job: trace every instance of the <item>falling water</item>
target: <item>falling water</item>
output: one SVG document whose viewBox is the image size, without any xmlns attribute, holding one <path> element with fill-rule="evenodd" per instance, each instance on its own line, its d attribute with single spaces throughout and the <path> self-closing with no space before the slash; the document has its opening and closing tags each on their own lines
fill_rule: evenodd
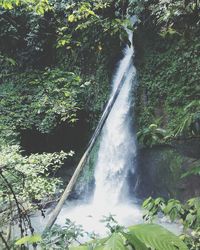
<svg viewBox="0 0 200 250">
<path fill-rule="evenodd" d="M 122 80 L 124 81 L 123 86 L 117 99 L 111 111 L 103 128 L 95 171 L 95 187 L 93 203 L 95 205 L 105 206 L 109 203 L 109 206 L 115 206 L 120 200 L 121 195 L 125 196 L 127 189 L 127 177 L 129 170 L 134 168 L 134 161 L 136 153 L 135 137 L 133 133 L 130 115 L 132 99 L 132 89 L 136 83 L 135 77 L 136 71 L 132 63 L 133 49 L 132 42 L 130 47 L 127 45 L 124 53 L 124 57 L 120 63 L 113 82 L 113 90 L 110 98 L 111 100 L 118 86 Z M 132 32 L 128 31 L 130 41 L 132 41 Z"/>
<path fill-rule="evenodd" d="M 94 231 L 101 234 L 105 232 L 105 227 L 99 222 L 103 216 L 108 216 L 110 213 L 116 215 L 116 218 L 119 223 L 126 226 L 141 221 L 141 210 L 128 196 L 128 173 L 135 170 L 135 163 L 136 149 L 135 136 L 133 132 L 131 115 L 133 100 L 133 93 L 132 91 L 136 85 L 136 71 L 132 59 L 134 52 L 132 44 L 132 32 L 127 29 L 131 46 L 127 45 L 125 49 L 123 58 L 120 62 L 113 81 L 112 92 L 108 104 L 111 102 L 122 80 L 123 84 L 120 92 L 102 130 L 100 141 L 100 145 L 95 170 L 95 186 L 93 198 L 90 203 L 85 204 L 83 200 L 72 202 L 67 202 L 63 208 L 56 222 L 63 225 L 64 218 L 68 218 L 83 226 L 86 231 Z"/>
</svg>

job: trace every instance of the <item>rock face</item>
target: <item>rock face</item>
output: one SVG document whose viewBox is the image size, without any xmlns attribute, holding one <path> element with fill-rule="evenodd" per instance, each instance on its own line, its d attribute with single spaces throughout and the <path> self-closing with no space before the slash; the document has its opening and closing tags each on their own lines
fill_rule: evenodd
<svg viewBox="0 0 200 250">
<path fill-rule="evenodd" d="M 138 158 L 137 177 L 135 189 L 136 194 L 140 198 L 145 198 L 150 196 L 155 197 L 161 196 L 168 199 L 171 198 L 177 198 L 183 200 L 190 199 L 188 198 L 200 195 L 200 176 L 192 176 L 181 178 L 181 176 L 186 170 L 190 168 L 195 164 L 200 164 L 200 151 L 199 142 L 194 142 L 191 141 L 187 142 L 182 142 L 174 143 L 173 146 L 163 145 L 157 145 L 150 148 L 140 148 L 138 151 Z M 133 183 L 132 181 L 129 182 Z"/>
</svg>

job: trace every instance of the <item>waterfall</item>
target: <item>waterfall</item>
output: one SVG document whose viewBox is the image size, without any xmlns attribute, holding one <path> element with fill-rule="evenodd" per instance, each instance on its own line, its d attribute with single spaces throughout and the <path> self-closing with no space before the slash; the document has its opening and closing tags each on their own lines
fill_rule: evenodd
<svg viewBox="0 0 200 250">
<path fill-rule="evenodd" d="M 131 44 L 130 46 L 127 46 L 124 52 L 124 56 L 120 63 L 113 81 L 113 89 L 110 97 L 110 101 L 122 79 L 124 81 L 123 86 L 120 92 L 103 128 L 102 133 L 96 166 L 95 167 L 95 187 L 93 203 L 95 205 L 105 206 L 107 204 L 114 206 L 120 201 L 120 197 L 123 191 L 123 197 L 127 189 L 127 175 L 130 169 L 135 167 L 134 164 L 134 159 L 136 155 L 136 149 L 135 138 L 132 130 L 131 117 L 130 110 L 131 112 L 132 94 L 132 89 L 136 83 L 135 77 L 136 71 L 133 65 L 132 58 L 134 51 L 132 44 L 132 32 L 127 30 Z"/>
<path fill-rule="evenodd" d="M 136 71 L 132 59 L 134 53 L 134 49 L 132 43 L 132 32 L 127 30 L 129 40 L 131 44 L 126 46 L 122 60 L 120 62 L 113 80 L 112 92 L 109 100 L 102 117 L 105 115 L 107 110 L 114 99 L 120 86 L 122 86 L 119 93 L 103 127 L 100 138 L 100 145 L 94 174 L 95 184 L 93 199 L 88 204 L 88 200 L 67 201 L 60 213 L 57 219 L 56 223 L 63 225 L 66 217 L 78 224 L 82 225 L 87 232 L 93 231 L 100 234 L 104 234 L 106 231 L 105 227 L 100 221 L 103 216 L 107 216 L 111 214 L 116 215 L 116 220 L 122 225 L 126 226 L 140 222 L 142 217 L 140 208 L 128 195 L 128 183 L 127 179 L 129 171 L 134 172 L 136 166 L 135 165 L 136 147 L 135 136 L 133 132 L 132 115 L 133 91 L 136 84 Z"/>
<path fill-rule="evenodd" d="M 90 203 L 86 200 L 67 201 L 57 218 L 56 224 L 64 225 L 66 218 L 82 226 L 85 231 L 91 233 L 96 233 L 102 236 L 106 234 L 107 230 L 101 221 L 104 216 L 114 215 L 119 224 L 123 226 L 127 226 L 140 223 L 142 222 L 142 214 L 141 209 L 137 202 L 128 195 L 128 182 L 127 178 L 130 171 L 133 173 L 136 168 L 135 157 L 136 159 L 136 143 L 135 136 L 133 132 L 132 115 L 132 104 L 134 104 L 134 95 L 133 91 L 137 84 L 136 77 L 136 70 L 132 61 L 132 57 L 134 53 L 134 49 L 132 43 L 132 32 L 127 30 L 131 45 L 125 47 L 123 59 L 120 62 L 113 81 L 112 91 L 110 98 L 100 121 L 100 124 L 109 109 L 111 103 L 116 100 L 109 114 L 101 132 L 99 149 L 96 163 L 94 176 L 95 180 L 95 186 L 93 198 Z M 171 226 L 164 222 L 158 222 L 171 230 L 175 231 L 174 225 Z M 36 220 L 35 228 L 40 227 L 44 222 L 40 217 L 40 221 Z M 98 125 L 95 133 L 101 126 Z M 118 97 L 115 93 L 119 93 Z M 176 232 L 178 231 L 176 227 Z"/>
</svg>

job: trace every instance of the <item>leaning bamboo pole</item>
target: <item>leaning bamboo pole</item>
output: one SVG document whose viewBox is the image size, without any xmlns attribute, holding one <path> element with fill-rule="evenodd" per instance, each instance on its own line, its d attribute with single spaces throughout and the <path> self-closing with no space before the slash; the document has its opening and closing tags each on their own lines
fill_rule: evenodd
<svg viewBox="0 0 200 250">
<path fill-rule="evenodd" d="M 51 228 L 56 220 L 61 210 L 64 203 L 70 194 L 81 172 L 94 145 L 99 135 L 114 104 L 120 92 L 122 87 L 125 80 L 126 72 L 129 71 L 132 62 L 131 58 L 127 68 L 127 69 L 122 76 L 119 84 L 115 92 L 108 102 L 101 118 L 92 137 L 90 141 L 87 149 L 83 155 L 79 163 L 76 168 L 74 173 L 69 182 L 57 204 L 53 211 L 45 228 L 45 230 L 47 230 Z"/>
</svg>

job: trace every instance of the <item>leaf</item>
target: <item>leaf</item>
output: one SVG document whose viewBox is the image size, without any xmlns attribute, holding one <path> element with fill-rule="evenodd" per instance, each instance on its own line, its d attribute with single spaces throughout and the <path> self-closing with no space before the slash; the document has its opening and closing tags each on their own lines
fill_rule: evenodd
<svg viewBox="0 0 200 250">
<path fill-rule="evenodd" d="M 184 178 L 191 175 L 200 175 L 200 166 L 196 166 L 190 169 L 185 173 L 181 175 L 181 178 Z"/>
<path fill-rule="evenodd" d="M 74 22 L 75 20 L 75 16 L 72 14 L 68 16 L 68 21 L 70 22 Z"/>
<path fill-rule="evenodd" d="M 169 200 L 168 203 L 165 208 L 164 211 L 165 214 L 169 214 L 171 211 L 176 205 L 176 204 L 173 200 Z"/>
<path fill-rule="evenodd" d="M 14 7 L 13 6 L 11 2 L 4 2 L 3 5 L 4 8 L 10 10 Z"/>
<path fill-rule="evenodd" d="M 18 240 L 17 240 L 15 244 L 18 245 L 22 245 L 28 243 L 28 244 L 32 244 L 38 242 L 40 242 L 42 239 L 40 234 L 33 234 L 35 235 L 27 236 L 23 237 Z"/>
<path fill-rule="evenodd" d="M 188 250 L 188 249 L 184 242 L 180 240 L 178 236 L 175 235 L 166 229 L 159 225 L 153 224 L 138 224 L 140 225 L 133 226 L 129 228 L 130 232 L 131 233 L 132 233 L 142 242 L 148 247 L 158 250 L 178 250 L 176 249 L 183 250 Z"/>
<path fill-rule="evenodd" d="M 73 246 L 69 247 L 69 250 L 91 250 L 89 249 L 94 250 L 92 249 L 97 250 L 103 250 L 103 249 L 105 242 L 110 238 L 108 237 L 100 239 L 98 239 L 98 238 L 88 242 L 86 244 L 78 246 Z"/>
<path fill-rule="evenodd" d="M 123 233 L 123 235 L 127 240 L 130 245 L 134 247 L 135 250 L 148 250 L 148 249 L 145 244 L 141 241 L 133 234 L 127 233 Z"/>
<path fill-rule="evenodd" d="M 190 226 L 191 227 L 193 223 L 194 223 L 196 219 L 196 215 L 194 215 L 190 213 L 186 216 L 186 219 L 185 219 L 189 227 Z"/>
<path fill-rule="evenodd" d="M 124 245 L 124 240 L 121 235 L 122 234 L 117 233 L 113 233 L 109 239 L 107 240 L 103 249 L 104 250 L 127 250 L 127 249 Z"/>
<path fill-rule="evenodd" d="M 15 60 L 11 58 L 6 58 L 7 61 L 13 66 L 15 66 L 17 64 Z"/>
<path fill-rule="evenodd" d="M 145 206 L 149 205 L 149 202 L 150 204 L 153 200 L 152 197 L 150 197 L 144 201 L 142 205 L 143 207 L 147 207 Z"/>
<path fill-rule="evenodd" d="M 155 124 L 150 124 L 149 128 L 152 129 L 157 129 L 157 125 Z"/>
</svg>

